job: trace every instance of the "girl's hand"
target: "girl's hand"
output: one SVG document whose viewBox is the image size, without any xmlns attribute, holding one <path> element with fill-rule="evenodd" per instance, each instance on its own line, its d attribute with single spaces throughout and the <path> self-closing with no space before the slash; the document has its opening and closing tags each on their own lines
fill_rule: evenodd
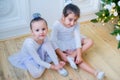
<svg viewBox="0 0 120 80">
<path fill-rule="evenodd" d="M 76 58 L 75 63 L 78 64 L 83 61 L 82 57 L 77 55 Z"/>
<path fill-rule="evenodd" d="M 77 55 L 76 56 L 76 61 L 75 59 L 76 64 L 78 64 L 82 62 L 83 61 L 82 56 L 82 52 L 81 54 L 82 50 L 83 49 L 79 48 L 76 50 Z"/>
<path fill-rule="evenodd" d="M 66 62 L 67 62 L 67 54 L 63 52 L 61 55 L 61 59 Z"/>
<path fill-rule="evenodd" d="M 51 65 L 51 69 L 58 70 L 60 70 L 62 67 L 63 69 L 63 67 L 65 64 L 65 62 L 61 61 L 60 62 L 58 65 Z"/>
</svg>

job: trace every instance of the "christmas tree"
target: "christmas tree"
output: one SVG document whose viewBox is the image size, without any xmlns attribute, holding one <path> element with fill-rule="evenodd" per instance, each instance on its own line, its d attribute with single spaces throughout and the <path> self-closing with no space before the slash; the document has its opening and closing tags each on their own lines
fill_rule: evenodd
<svg viewBox="0 0 120 80">
<path fill-rule="evenodd" d="M 115 19 L 116 17 L 117 23 L 115 23 L 114 28 L 114 29 L 111 33 L 111 34 L 116 36 L 116 38 L 118 41 L 118 48 L 120 48 L 120 0 L 102 0 L 100 1 L 101 5 L 101 10 L 100 8 L 99 12 L 95 13 L 97 16 L 97 18 L 96 19 L 92 19 L 91 22 L 97 23 L 98 22 L 106 23 L 110 21 L 111 20 Z"/>
</svg>

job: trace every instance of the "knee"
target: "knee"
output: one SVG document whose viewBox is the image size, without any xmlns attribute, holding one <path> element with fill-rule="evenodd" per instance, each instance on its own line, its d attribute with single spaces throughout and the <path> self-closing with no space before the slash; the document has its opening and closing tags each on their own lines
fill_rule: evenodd
<svg viewBox="0 0 120 80">
<path fill-rule="evenodd" d="M 92 46 L 94 43 L 92 39 L 88 39 L 88 42 L 89 46 Z"/>
</svg>

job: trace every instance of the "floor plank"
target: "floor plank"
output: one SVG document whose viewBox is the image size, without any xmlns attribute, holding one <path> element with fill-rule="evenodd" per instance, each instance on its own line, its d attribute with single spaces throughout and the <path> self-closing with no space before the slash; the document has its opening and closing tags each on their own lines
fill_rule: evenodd
<svg viewBox="0 0 120 80">
<path fill-rule="evenodd" d="M 90 64 L 90 65 L 96 69 L 99 69 L 105 72 L 106 73 L 106 77 L 105 80 L 119 80 L 120 78 L 120 50 L 118 49 L 117 48 L 117 39 L 116 41 L 115 36 L 110 35 L 113 29 L 113 25 L 111 23 L 103 25 L 99 23 L 93 24 L 95 23 L 88 22 L 84 22 L 86 23 L 81 23 L 81 33 L 86 35 L 86 36 L 91 38 L 92 40 L 93 38 L 94 43 L 93 47 L 86 51 L 83 56 L 86 62 Z M 64 67 L 68 70 L 69 74 L 67 77 L 63 77 L 56 71 L 50 70 L 46 70 L 44 74 L 43 74 L 41 78 L 35 79 L 30 76 L 28 72 L 14 67 L 8 62 L 8 56 L 14 54 L 20 50 L 24 40 L 26 40 L 24 39 L 30 35 L 28 34 L 29 35 L 25 35 L 18 37 L 0 41 L 0 80 L 95 80 L 97 79 L 90 74 L 81 69 L 79 69 L 76 71 L 72 69 L 68 64 Z"/>
</svg>

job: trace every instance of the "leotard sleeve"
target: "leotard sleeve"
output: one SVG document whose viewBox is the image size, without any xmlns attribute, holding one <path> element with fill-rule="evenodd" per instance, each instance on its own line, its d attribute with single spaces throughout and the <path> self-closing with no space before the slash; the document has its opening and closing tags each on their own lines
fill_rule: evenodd
<svg viewBox="0 0 120 80">
<path fill-rule="evenodd" d="M 53 46 L 55 50 L 58 48 L 58 43 L 57 45 L 58 40 L 57 35 L 58 33 L 57 26 L 58 28 L 57 24 L 54 24 L 52 30 L 51 34 L 51 38 L 50 38 Z"/>
<path fill-rule="evenodd" d="M 76 48 L 81 48 L 82 47 L 81 43 L 80 30 L 79 25 L 77 24 L 74 30 L 74 34 L 75 38 Z"/>
<path fill-rule="evenodd" d="M 31 40 L 27 40 L 24 44 L 26 45 L 24 45 L 26 49 L 28 52 L 36 62 L 37 63 L 40 65 L 41 65 L 47 68 L 50 68 L 51 64 L 44 61 L 40 58 L 37 52 L 38 47 L 36 47 L 36 44 Z"/>
</svg>

